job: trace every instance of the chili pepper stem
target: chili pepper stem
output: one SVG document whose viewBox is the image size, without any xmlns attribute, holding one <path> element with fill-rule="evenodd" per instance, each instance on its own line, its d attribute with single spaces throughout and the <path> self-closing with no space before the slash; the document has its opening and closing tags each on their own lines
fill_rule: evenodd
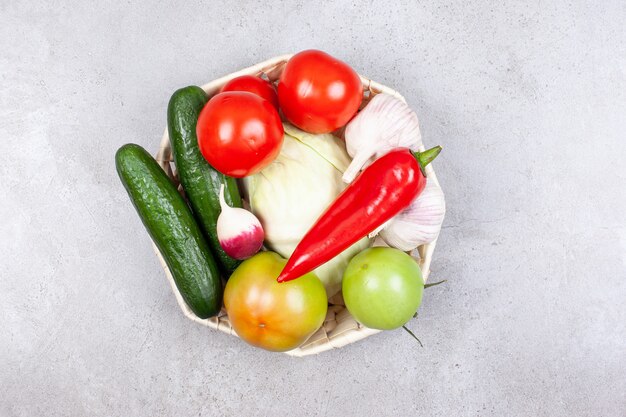
<svg viewBox="0 0 626 417">
<path fill-rule="evenodd" d="M 426 166 L 435 159 L 442 150 L 442 146 L 436 146 L 422 152 L 414 152 L 414 155 L 421 169 L 424 176 L 426 176 L 425 171 Z"/>
</svg>

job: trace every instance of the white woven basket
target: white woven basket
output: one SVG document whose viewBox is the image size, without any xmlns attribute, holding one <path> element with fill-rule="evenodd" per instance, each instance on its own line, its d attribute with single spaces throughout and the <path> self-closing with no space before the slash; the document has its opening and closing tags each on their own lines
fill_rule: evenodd
<svg viewBox="0 0 626 417">
<path fill-rule="evenodd" d="M 294 356 L 303 356 L 320 353 L 334 348 L 338 348 L 365 338 L 381 331 L 364 327 L 353 318 L 345 307 L 341 293 L 329 298 L 329 304 L 327 316 L 322 327 L 298 348 L 285 353 Z M 259 75 L 264 74 L 273 82 L 277 81 L 286 62 L 291 58 L 291 54 L 276 57 L 217 79 L 202 86 L 210 97 L 217 93 L 225 83 L 234 78 L 243 75 Z M 206 319 L 199 319 L 185 303 L 162 256 L 156 246 L 152 245 L 159 259 L 180 307 L 186 317 L 196 322 L 214 329 L 236 336 L 224 308 L 217 317 Z M 179 184 L 175 167 L 173 163 L 167 127 L 162 138 L 156 160 L 175 183 Z M 425 282 L 429 276 L 432 257 L 436 244 L 436 240 L 431 243 L 421 246 L 411 254 L 420 264 Z M 363 106 L 376 94 L 384 92 L 405 100 L 400 94 L 392 89 L 360 75 L 364 91 Z M 426 171 L 429 179 L 438 183 L 432 164 L 428 164 Z"/>
</svg>

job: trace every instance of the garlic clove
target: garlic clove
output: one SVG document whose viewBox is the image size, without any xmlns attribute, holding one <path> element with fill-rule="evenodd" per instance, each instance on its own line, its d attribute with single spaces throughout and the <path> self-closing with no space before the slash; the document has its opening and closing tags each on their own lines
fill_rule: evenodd
<svg viewBox="0 0 626 417">
<path fill-rule="evenodd" d="M 364 109 L 359 112 L 347 126 L 345 131 L 346 149 L 353 160 L 343 177 L 344 182 L 351 182 L 358 175 L 359 171 L 366 167 L 370 162 L 391 150 L 400 147 L 404 147 L 416 151 L 423 145 L 417 116 L 405 102 L 389 94 L 382 93 L 373 97 Z"/>
<path fill-rule="evenodd" d="M 350 164 L 344 173 L 342 177 L 343 182 L 348 184 L 352 182 L 358 175 L 369 159 L 373 159 L 374 154 L 366 151 L 361 151 L 355 155 L 355 157 Z"/>
<path fill-rule="evenodd" d="M 437 183 L 431 180 L 427 180 L 426 187 L 418 197 L 404 210 L 392 219 L 386 227 L 381 231 L 380 235 L 388 245 L 404 251 L 410 251 L 421 245 L 432 242 L 439 234 L 446 210 L 445 199 L 443 192 Z"/>
</svg>

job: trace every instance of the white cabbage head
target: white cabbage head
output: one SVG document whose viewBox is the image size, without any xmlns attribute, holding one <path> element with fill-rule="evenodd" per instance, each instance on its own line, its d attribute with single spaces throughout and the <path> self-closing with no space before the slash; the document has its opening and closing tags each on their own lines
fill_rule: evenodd
<svg viewBox="0 0 626 417">
<path fill-rule="evenodd" d="M 279 155 L 273 162 L 260 172 L 243 180 L 244 194 L 250 206 L 251 211 L 258 217 L 264 228 L 266 246 L 286 258 L 290 256 L 304 235 L 326 209 L 346 186 L 341 177 L 351 161 L 342 140 L 330 134 L 310 134 L 284 123 L 285 134 L 283 145 Z M 325 264 L 314 270 L 326 288 L 329 298 L 341 289 L 341 282 L 345 268 L 352 257 L 369 246 L 371 242 L 368 238 L 364 238 Z"/>
</svg>

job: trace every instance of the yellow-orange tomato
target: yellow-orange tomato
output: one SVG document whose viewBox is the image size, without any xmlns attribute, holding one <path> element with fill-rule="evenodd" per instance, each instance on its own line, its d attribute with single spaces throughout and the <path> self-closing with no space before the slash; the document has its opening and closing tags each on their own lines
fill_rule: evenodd
<svg viewBox="0 0 626 417">
<path fill-rule="evenodd" d="M 323 285 L 314 273 L 309 273 L 297 279 L 284 283 L 278 283 L 276 280 L 287 261 L 274 252 L 261 252 L 243 262 L 233 273 L 227 283 L 224 294 L 224 303 L 232 326 L 241 339 L 252 345 L 271 351 L 287 351 L 298 347 L 322 325 L 327 311 L 327 297 Z"/>
</svg>

